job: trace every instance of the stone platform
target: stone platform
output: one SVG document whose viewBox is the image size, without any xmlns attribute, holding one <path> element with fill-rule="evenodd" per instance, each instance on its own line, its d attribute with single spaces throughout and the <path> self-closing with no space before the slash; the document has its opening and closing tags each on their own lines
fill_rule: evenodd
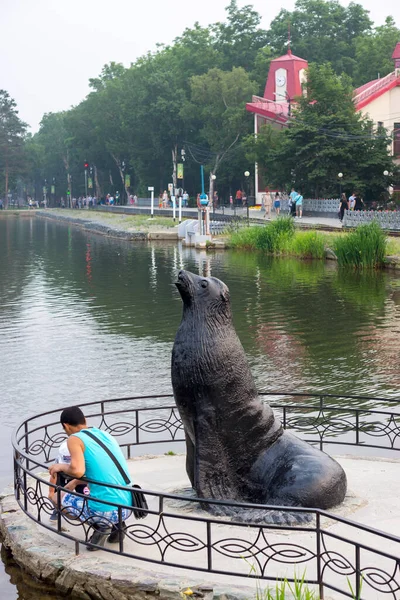
<svg viewBox="0 0 400 600">
<path fill-rule="evenodd" d="M 191 552 L 187 552 L 187 563 L 182 552 L 174 552 L 174 547 L 166 558 L 173 562 L 180 560 L 181 568 L 134 559 L 101 551 L 90 553 L 80 544 L 80 555 L 75 556 L 75 543 L 40 526 L 21 511 L 10 487 L 3 492 L 1 499 L 0 529 L 6 546 L 10 548 L 16 561 L 32 575 L 54 585 L 60 593 L 85 600 L 139 600 L 155 597 L 161 600 L 182 600 L 182 591 L 189 587 L 197 593 L 196 597 L 251 600 L 256 595 L 256 581 L 246 578 L 189 570 L 184 566 L 196 564 L 196 559 Z M 344 504 L 332 513 L 398 536 L 400 529 L 400 516 L 399 503 L 400 493 L 399 460 L 369 459 L 344 456 L 337 459 L 347 472 L 349 491 Z M 187 493 L 189 485 L 185 469 L 185 456 L 163 456 L 135 458 L 129 462 L 133 480 L 146 489 L 167 493 Z M 198 517 L 208 516 L 189 501 L 165 500 L 164 511 L 190 517 L 190 520 L 176 519 L 175 530 L 202 540 L 205 525 Z M 268 527 L 266 535 L 268 539 L 268 550 L 295 544 L 302 548 L 312 546 L 315 534 L 306 531 L 278 530 Z M 247 560 L 245 550 L 242 555 L 233 559 L 219 554 L 213 564 L 215 569 L 249 573 L 253 563 Z M 251 528 L 221 525 L 221 541 L 217 540 L 219 531 L 213 533 L 215 542 L 222 544 L 227 541 L 227 537 L 253 540 Z M 160 560 L 160 550 L 154 545 L 137 545 L 126 539 L 126 550 L 152 560 Z M 301 576 L 308 565 L 299 564 L 295 569 L 288 558 L 286 564 L 282 560 L 274 578 L 292 577 L 295 572 Z M 349 538 L 349 526 L 323 518 L 321 525 L 337 536 L 345 535 Z M 372 545 L 371 534 L 357 529 L 354 533 L 359 544 Z M 381 550 L 393 554 L 400 549 L 394 542 L 382 540 Z M 340 541 L 330 538 L 332 542 L 329 552 L 345 554 Z M 146 519 L 136 523 L 153 526 L 159 515 L 151 515 Z M 386 597 L 373 590 L 369 593 L 363 589 L 363 596 L 371 599 Z M 149 508 L 157 508 L 157 499 L 149 497 Z M 344 597 L 331 592 L 326 592 L 325 599 Z M 268 587 L 268 582 L 260 582 L 261 589 Z M 372 567 L 379 568 L 378 564 L 375 555 Z M 77 536 L 78 526 L 69 528 Z M 44 515 L 43 522 L 49 524 L 48 516 Z M 205 567 L 199 558 L 198 568 Z M 306 571 L 306 576 L 313 577 L 314 573 Z M 68 525 L 63 523 L 63 530 L 68 531 Z M 262 551 L 267 555 L 264 543 Z M 334 573 L 331 582 L 335 584 Z"/>
</svg>

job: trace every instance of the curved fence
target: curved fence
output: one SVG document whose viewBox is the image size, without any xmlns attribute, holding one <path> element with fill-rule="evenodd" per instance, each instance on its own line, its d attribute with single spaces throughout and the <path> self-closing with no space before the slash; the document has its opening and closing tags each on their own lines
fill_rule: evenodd
<svg viewBox="0 0 400 600">
<path fill-rule="evenodd" d="M 304 574 L 310 586 L 315 586 L 321 600 L 333 591 L 336 597 L 355 597 L 359 599 L 385 598 L 400 599 L 400 538 L 323 510 L 256 505 L 198 499 L 187 493 L 176 494 L 144 489 L 148 503 L 147 518 L 143 521 L 129 519 L 125 525 L 122 518 L 124 505 L 115 505 L 119 513 L 117 544 L 105 546 L 104 550 L 137 560 L 159 564 L 159 569 L 170 567 L 229 576 L 230 587 L 242 577 L 273 582 L 284 577 L 291 581 Z M 341 447 L 345 452 L 383 454 L 400 458 L 400 413 L 395 410 L 400 401 L 380 398 L 270 392 L 260 396 L 269 401 L 285 427 L 321 449 Z M 60 485 L 50 485 L 46 470 L 56 457 L 60 445 L 66 437 L 59 424 L 59 409 L 29 418 L 19 425 L 13 435 L 15 487 L 15 496 L 22 510 L 32 519 L 45 528 L 73 541 L 78 554 L 82 544 L 87 545 L 94 526 L 93 519 L 73 516 L 58 508 L 54 516 L 54 506 L 47 497 L 52 487 L 60 505 L 65 488 Z M 89 424 L 104 429 L 117 438 L 128 459 L 147 450 L 161 454 L 173 447 L 184 452 L 184 433 L 179 414 L 170 395 L 161 395 L 100 401 L 82 405 Z M 246 522 L 240 522 L 240 511 L 243 507 L 255 516 Z M 226 517 L 226 507 L 234 508 L 239 516 L 232 519 Z M 89 498 L 73 491 L 83 502 Z"/>
<path fill-rule="evenodd" d="M 369 223 L 376 220 L 383 229 L 392 230 L 400 230 L 400 211 L 396 210 L 392 211 L 387 210 L 383 211 L 363 210 L 365 211 L 354 211 L 346 210 L 344 215 L 343 224 L 346 227 L 356 227 L 360 225 Z"/>
</svg>

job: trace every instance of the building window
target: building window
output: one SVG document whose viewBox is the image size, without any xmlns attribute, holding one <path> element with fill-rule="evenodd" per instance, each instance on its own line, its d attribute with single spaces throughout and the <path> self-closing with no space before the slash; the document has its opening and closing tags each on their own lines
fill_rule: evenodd
<svg viewBox="0 0 400 600">
<path fill-rule="evenodd" d="M 393 138 L 394 136 L 394 148 L 393 153 L 395 157 L 400 157 L 400 123 L 394 123 Z"/>
</svg>

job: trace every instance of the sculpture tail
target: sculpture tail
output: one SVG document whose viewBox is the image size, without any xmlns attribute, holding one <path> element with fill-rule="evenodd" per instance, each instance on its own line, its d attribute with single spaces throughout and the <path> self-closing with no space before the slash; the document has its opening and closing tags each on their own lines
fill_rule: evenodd
<svg viewBox="0 0 400 600">
<path fill-rule="evenodd" d="M 216 516 L 230 518 L 234 521 L 242 523 L 285 525 L 293 526 L 298 525 L 303 525 L 311 522 L 313 518 L 312 513 L 295 512 L 278 510 L 252 509 L 244 509 L 239 507 L 218 505 L 208 505 L 207 511 Z"/>
</svg>

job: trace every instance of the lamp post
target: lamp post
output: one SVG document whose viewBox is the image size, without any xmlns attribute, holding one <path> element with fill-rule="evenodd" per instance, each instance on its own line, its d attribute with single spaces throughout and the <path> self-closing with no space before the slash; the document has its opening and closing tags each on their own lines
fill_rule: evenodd
<svg viewBox="0 0 400 600">
<path fill-rule="evenodd" d="M 47 204 L 47 179 L 44 180 L 43 195 L 43 200 L 44 208 L 46 208 Z"/>
<path fill-rule="evenodd" d="M 340 195 L 339 197 L 341 198 L 342 190 L 342 182 L 343 174 L 344 173 L 340 172 L 338 174 L 339 181 Z"/>
<path fill-rule="evenodd" d="M 52 179 L 51 193 L 53 197 L 53 206 L 55 206 L 55 188 L 56 180 L 54 176 Z"/>
<path fill-rule="evenodd" d="M 210 196 L 209 200 L 212 202 L 213 214 L 213 219 L 215 215 L 214 195 L 214 183 L 216 179 L 216 176 L 213 172 L 210 176 L 210 184 L 211 182 L 210 189 Z"/>
<path fill-rule="evenodd" d="M 246 201 L 247 215 L 247 219 L 249 225 L 249 179 L 250 173 L 247 169 L 244 173 L 246 184 Z"/>
<path fill-rule="evenodd" d="M 392 173 L 389 173 L 389 171 L 385 169 L 383 172 L 383 174 L 385 178 L 386 187 L 387 197 L 389 200 L 391 191 L 390 189 L 391 187 L 389 184 L 388 177 L 392 175 Z"/>
</svg>

